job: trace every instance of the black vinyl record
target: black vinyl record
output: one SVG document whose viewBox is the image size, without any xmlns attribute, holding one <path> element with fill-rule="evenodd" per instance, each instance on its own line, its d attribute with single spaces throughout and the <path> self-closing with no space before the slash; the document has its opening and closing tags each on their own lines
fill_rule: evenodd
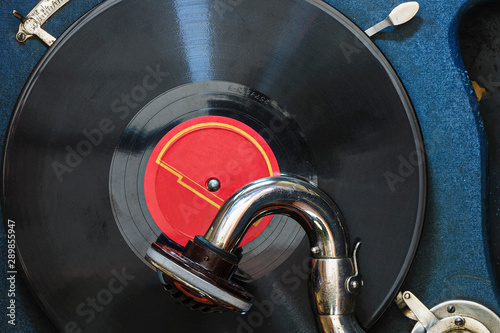
<svg viewBox="0 0 500 333">
<path fill-rule="evenodd" d="M 363 243 L 358 260 L 365 284 L 357 303 L 356 316 L 364 328 L 371 327 L 393 299 L 407 273 L 416 249 L 423 221 L 426 187 L 423 145 L 414 111 L 403 87 L 389 63 L 363 32 L 337 11 L 320 1 L 289 0 L 219 1 L 186 0 L 162 1 L 126 0 L 105 2 L 73 24 L 46 53 L 26 84 L 13 115 L 5 148 L 3 184 L 4 218 L 16 221 L 18 250 L 25 276 L 45 312 L 61 331 L 108 332 L 166 331 L 175 332 L 315 332 L 316 328 L 308 297 L 308 243 L 296 222 L 276 215 L 256 238 L 243 247 L 242 269 L 248 274 L 245 288 L 254 294 L 257 302 L 247 315 L 201 313 L 176 304 L 163 289 L 154 270 L 143 260 L 146 249 L 161 233 L 145 196 L 148 162 L 159 142 L 174 131 L 200 119 L 243 128 L 259 137 L 275 158 L 280 173 L 308 177 L 335 200 L 346 220 L 351 244 L 360 239 Z M 200 162 L 194 158 L 197 146 L 182 155 L 187 166 Z M 173 187 L 166 192 L 176 196 L 178 189 Z"/>
</svg>

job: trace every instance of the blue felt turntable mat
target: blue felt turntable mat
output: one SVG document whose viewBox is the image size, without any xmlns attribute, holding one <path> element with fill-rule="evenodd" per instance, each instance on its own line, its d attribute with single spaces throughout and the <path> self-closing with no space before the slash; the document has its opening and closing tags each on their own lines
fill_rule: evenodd
<svg viewBox="0 0 500 333">
<path fill-rule="evenodd" d="M 461 298 L 477 301 L 500 313 L 499 296 L 488 247 L 486 208 L 484 204 L 486 197 L 486 149 L 485 134 L 476 99 L 459 51 L 458 36 L 458 24 L 466 11 L 482 2 L 477 0 L 422 0 L 420 12 L 414 20 L 403 26 L 389 29 L 377 35 L 374 40 L 392 64 L 403 82 L 414 105 L 425 141 L 428 165 L 428 197 L 426 218 L 423 234 L 414 264 L 404 285 L 430 307 L 445 300 Z M 4 1 L 0 3 L 0 83 L 0 143 L 2 147 L 12 110 L 27 78 L 47 48 L 37 40 L 30 40 L 22 46 L 14 38 L 19 23 L 10 13 L 15 9 L 25 15 L 38 1 Z M 16 326 L 7 325 L 8 291 L 7 232 L 2 225 L 0 244 L 0 332 L 49 332 L 55 330 L 35 304 L 20 276 L 18 266 L 16 278 Z M 364 29 L 385 18 L 390 10 L 402 1 L 341 0 L 328 2 Z M 73 1 L 45 25 L 45 29 L 57 37 L 75 20 L 100 1 Z M 373 330 L 379 332 L 407 332 L 411 321 L 395 316 L 386 318 Z"/>
</svg>

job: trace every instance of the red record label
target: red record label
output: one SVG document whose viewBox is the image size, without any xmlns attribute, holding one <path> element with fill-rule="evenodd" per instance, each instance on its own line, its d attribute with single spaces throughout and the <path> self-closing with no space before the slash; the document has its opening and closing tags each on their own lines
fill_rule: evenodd
<svg viewBox="0 0 500 333">
<path fill-rule="evenodd" d="M 260 178 L 280 175 L 278 162 L 267 142 L 254 130 L 243 123 L 230 118 L 215 116 L 204 116 L 187 121 L 175 127 L 162 138 L 153 151 L 148 161 L 145 174 L 144 186 L 146 203 L 150 213 L 158 226 L 170 239 L 183 246 L 197 235 L 204 235 L 220 208 L 229 197 L 244 185 Z M 245 245 L 257 237 L 268 225 L 273 216 L 268 216 L 256 222 L 247 232 L 241 244 Z M 219 187 L 208 186 L 210 180 Z"/>
</svg>

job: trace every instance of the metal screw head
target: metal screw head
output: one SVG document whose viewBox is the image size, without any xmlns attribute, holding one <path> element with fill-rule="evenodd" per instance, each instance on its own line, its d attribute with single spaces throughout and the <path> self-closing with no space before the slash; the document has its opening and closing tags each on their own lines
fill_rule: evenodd
<svg viewBox="0 0 500 333">
<path fill-rule="evenodd" d="M 455 319 L 455 325 L 460 327 L 465 325 L 465 319 L 461 317 L 459 317 Z"/>
<path fill-rule="evenodd" d="M 360 283 L 356 280 L 352 280 L 351 283 L 351 288 L 354 289 L 358 289 L 360 285 Z"/>
<path fill-rule="evenodd" d="M 220 189 L 221 185 L 219 180 L 215 178 L 212 178 L 207 181 L 207 185 L 206 185 L 208 190 L 212 192 L 218 191 Z"/>
<path fill-rule="evenodd" d="M 207 256 L 206 256 L 202 259 L 205 261 L 209 261 L 209 257 Z"/>
<path fill-rule="evenodd" d="M 27 37 L 25 33 L 21 32 L 20 32 L 16 34 L 16 38 L 18 42 L 23 42 L 25 41 Z"/>
<path fill-rule="evenodd" d="M 449 305 L 447 308 L 448 313 L 454 313 L 456 310 L 454 306 L 453 305 Z"/>
<path fill-rule="evenodd" d="M 317 247 L 313 247 L 312 246 L 311 251 L 313 254 L 318 254 L 320 251 L 321 250 Z"/>
<path fill-rule="evenodd" d="M 409 293 L 405 293 L 404 296 L 405 299 L 410 299 L 410 297 L 411 297 Z"/>
</svg>

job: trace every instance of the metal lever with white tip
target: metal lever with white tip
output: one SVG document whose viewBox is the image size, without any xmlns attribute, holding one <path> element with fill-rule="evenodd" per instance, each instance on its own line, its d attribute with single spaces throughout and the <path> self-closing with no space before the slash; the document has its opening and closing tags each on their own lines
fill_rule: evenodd
<svg viewBox="0 0 500 333">
<path fill-rule="evenodd" d="M 394 8 L 391 12 L 387 17 L 387 18 L 373 26 L 364 32 L 370 37 L 374 35 L 384 29 L 390 26 L 395 26 L 403 24 L 407 22 L 413 18 L 417 13 L 419 9 L 419 3 L 414 1 L 401 4 Z"/>
</svg>

